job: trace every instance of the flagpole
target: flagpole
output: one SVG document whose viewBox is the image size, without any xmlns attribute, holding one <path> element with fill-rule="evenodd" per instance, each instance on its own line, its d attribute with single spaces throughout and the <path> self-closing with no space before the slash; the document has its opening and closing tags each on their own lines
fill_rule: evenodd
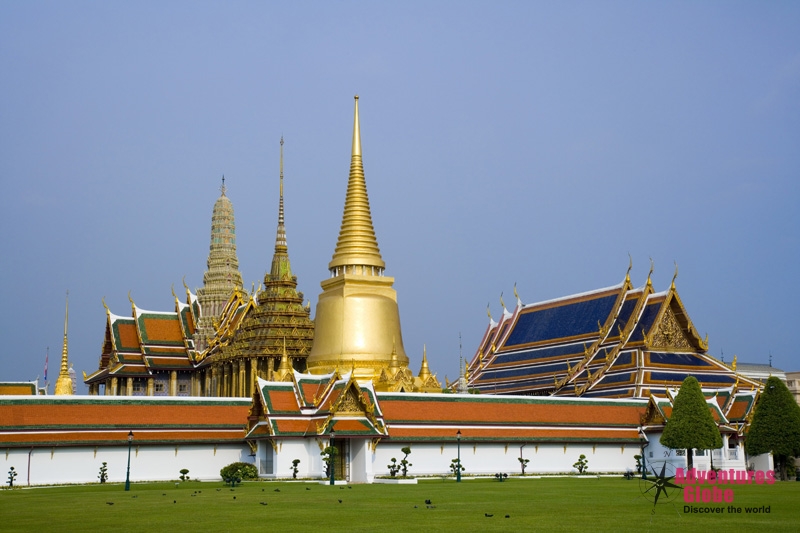
<svg viewBox="0 0 800 533">
<path fill-rule="evenodd" d="M 47 348 L 46 354 L 46 358 L 44 368 L 44 375 L 45 395 L 49 394 L 48 393 L 48 386 L 47 377 L 49 358 L 49 345 Z"/>
</svg>

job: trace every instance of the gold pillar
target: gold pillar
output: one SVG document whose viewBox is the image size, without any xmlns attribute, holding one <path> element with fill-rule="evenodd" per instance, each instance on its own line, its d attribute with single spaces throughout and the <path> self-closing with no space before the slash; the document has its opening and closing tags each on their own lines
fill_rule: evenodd
<svg viewBox="0 0 800 533">
<path fill-rule="evenodd" d="M 126 395 L 128 396 L 132 396 L 133 394 L 133 379 L 132 377 L 128 377 L 127 379 L 126 377 Z"/>
<path fill-rule="evenodd" d="M 154 396 L 154 378 L 152 377 L 148 377 L 147 379 L 146 392 L 147 396 Z"/>
<path fill-rule="evenodd" d="M 239 364 L 239 397 L 247 397 L 247 390 L 246 367 L 246 360 L 241 360 Z"/>
<path fill-rule="evenodd" d="M 174 370 L 170 371 L 169 392 L 170 396 L 177 396 L 177 372 Z"/>
<path fill-rule="evenodd" d="M 116 377 L 112 377 L 111 382 L 112 387 L 111 388 L 112 390 L 111 395 L 116 396 L 118 395 L 118 378 Z"/>
</svg>

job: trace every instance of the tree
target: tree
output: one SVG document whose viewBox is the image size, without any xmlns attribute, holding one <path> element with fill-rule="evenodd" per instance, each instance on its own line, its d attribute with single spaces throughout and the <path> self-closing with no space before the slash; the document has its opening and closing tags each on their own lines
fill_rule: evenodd
<svg viewBox="0 0 800 533">
<path fill-rule="evenodd" d="M 697 380 L 692 376 L 688 376 L 683 382 L 675 399 L 671 415 L 660 438 L 660 444 L 672 449 L 687 449 L 687 463 L 690 470 L 693 466 L 693 449 L 716 449 L 722 447 L 722 438 Z"/>
<path fill-rule="evenodd" d="M 325 464 L 325 476 L 330 477 L 331 473 L 331 469 L 335 461 L 335 457 L 338 453 L 337 447 L 327 446 L 321 453 L 323 463 Z"/>
<path fill-rule="evenodd" d="M 404 478 L 408 476 L 408 468 L 413 465 L 407 460 L 408 456 L 411 452 L 410 446 L 401 448 L 401 452 L 405 454 L 403 458 L 400 462 L 401 468 L 401 474 Z"/>
<path fill-rule="evenodd" d="M 776 463 L 776 470 L 779 470 L 781 479 L 787 480 L 787 468 L 790 458 L 800 455 L 800 406 L 796 403 L 786 385 L 778 378 L 773 376 L 768 379 L 756 405 L 752 422 L 746 436 L 745 449 L 749 455 L 758 455 L 771 452 Z"/>
<path fill-rule="evenodd" d="M 220 474 L 224 482 L 231 485 L 232 487 L 244 480 L 258 479 L 258 470 L 253 464 L 241 462 L 235 462 L 226 466 L 221 469 Z"/>
<path fill-rule="evenodd" d="M 588 464 L 588 460 L 584 454 L 580 454 L 578 461 L 572 465 L 578 472 L 581 475 L 587 472 Z"/>
</svg>

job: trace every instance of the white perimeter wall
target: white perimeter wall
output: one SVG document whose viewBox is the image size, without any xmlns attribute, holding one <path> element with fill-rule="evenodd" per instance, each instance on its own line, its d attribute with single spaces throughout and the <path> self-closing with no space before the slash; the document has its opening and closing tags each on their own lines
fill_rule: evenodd
<svg viewBox="0 0 800 533">
<path fill-rule="evenodd" d="M 638 445 L 604 444 L 529 444 L 522 446 L 518 444 L 461 442 L 461 461 L 465 468 L 464 475 L 492 475 L 499 472 L 511 474 L 521 473 L 519 454 L 530 461 L 526 468 L 526 474 L 575 472 L 573 465 L 582 453 L 587 457 L 589 473 L 617 473 L 635 469 L 634 455 L 641 453 Z M 389 476 L 388 466 L 393 456 L 399 462 L 404 457 L 400 449 L 408 445 L 412 451 L 408 458 L 412 465 L 409 469 L 409 474 L 418 476 L 449 475 L 451 461 L 458 456 L 458 448 L 455 442 L 412 443 L 399 441 L 380 441 L 374 451 L 370 439 L 349 439 L 350 482 L 371 482 L 375 476 Z M 269 474 L 260 467 L 261 477 L 276 478 L 291 477 L 292 460 L 300 459 L 298 478 L 320 478 L 324 476 L 324 466 L 320 454 L 320 443 L 327 446 L 327 440 L 309 439 L 280 439 L 276 441 L 277 452 L 268 441 L 259 441 L 258 463 L 266 462 L 266 453 L 273 454 L 273 471 Z"/>
<path fill-rule="evenodd" d="M 99 447 L 53 447 L 28 449 L 0 448 L 0 471 L 7 473 L 12 465 L 18 473 L 16 485 L 41 485 L 98 482 L 99 470 L 103 462 L 107 462 L 108 482 L 125 482 L 129 447 L 125 446 Z M 130 482 L 178 480 L 181 469 L 187 468 L 191 479 L 211 480 L 220 479 L 220 468 L 234 462 L 254 462 L 247 445 L 243 442 L 238 444 L 212 445 L 133 445 L 131 449 Z M 30 459 L 30 472 L 28 467 Z"/>
<path fill-rule="evenodd" d="M 465 469 L 462 475 L 490 475 L 501 472 L 510 474 L 521 473 L 520 456 L 529 460 L 525 474 L 550 473 L 567 473 L 576 472 L 572 465 L 577 462 L 581 454 L 585 455 L 588 462 L 588 472 L 596 473 L 624 472 L 629 469 L 635 469 L 635 460 L 633 456 L 639 453 L 639 447 L 634 445 L 608 444 L 527 444 L 523 446 L 517 443 L 484 443 L 462 442 L 460 446 L 461 463 Z M 372 459 L 372 470 L 375 475 L 388 475 L 388 465 L 393 457 L 399 462 L 404 456 L 400 449 L 408 445 L 412 452 L 407 459 L 413 464 L 408 473 L 415 475 L 432 475 L 449 474 L 451 461 L 457 458 L 458 448 L 457 443 L 407 443 L 392 441 L 380 442 Z"/>
</svg>

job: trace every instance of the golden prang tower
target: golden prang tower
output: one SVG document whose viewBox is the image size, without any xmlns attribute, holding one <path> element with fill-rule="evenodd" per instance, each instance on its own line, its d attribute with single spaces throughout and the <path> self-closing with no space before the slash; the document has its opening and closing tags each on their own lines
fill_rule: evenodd
<svg viewBox="0 0 800 533">
<path fill-rule="evenodd" d="M 435 377 L 430 374 L 425 358 L 421 375 L 415 379 L 408 367 L 409 361 L 403 345 L 396 291 L 392 288 L 394 279 L 385 275 L 385 264 L 381 257 L 372 221 L 362 161 L 358 100 L 356 95 L 350 172 L 341 227 L 333 257 L 329 264 L 330 278 L 321 282 L 322 292 L 316 307 L 314 343 L 307 360 L 308 371 L 315 374 L 353 371 L 357 379 L 372 380 L 379 390 L 441 390 Z"/>
</svg>

